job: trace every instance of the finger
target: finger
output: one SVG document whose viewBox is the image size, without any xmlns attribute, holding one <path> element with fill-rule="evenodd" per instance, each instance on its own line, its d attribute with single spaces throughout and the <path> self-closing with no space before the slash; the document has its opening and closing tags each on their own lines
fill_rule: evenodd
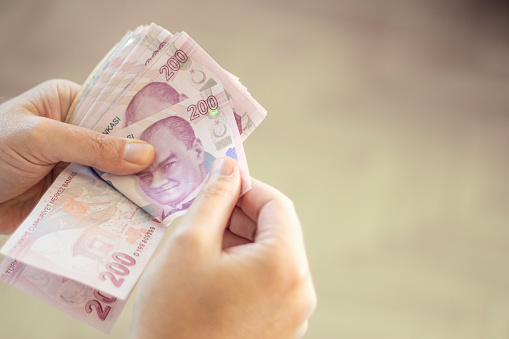
<svg viewBox="0 0 509 339">
<path fill-rule="evenodd" d="M 230 158 L 220 158 L 215 161 L 209 174 L 200 192 L 179 225 L 175 229 L 173 236 L 178 238 L 177 243 L 187 243 L 190 251 L 200 252 L 209 255 L 213 253 L 219 254 L 221 251 L 223 234 L 233 209 L 238 199 L 240 192 L 240 171 L 234 160 Z"/>
<path fill-rule="evenodd" d="M 67 162 L 72 162 L 94 167 L 102 171 L 122 175 L 135 173 L 146 169 L 154 159 L 155 151 L 151 145 L 143 141 L 112 136 L 99 133 L 91 130 L 50 119 L 38 118 L 39 122 L 32 132 L 30 140 L 33 152 L 38 155 L 41 160 L 48 163 Z"/>
<path fill-rule="evenodd" d="M 253 242 L 249 240 L 233 233 L 228 229 L 225 229 L 223 236 L 222 247 L 223 250 L 227 250 L 229 248 Z"/>
<path fill-rule="evenodd" d="M 240 207 L 235 207 L 232 214 L 229 226 L 230 231 L 235 234 L 243 238 L 253 241 L 255 236 L 256 230 L 256 222 L 244 213 Z"/>
<path fill-rule="evenodd" d="M 282 193 L 272 187 L 253 178 L 253 188 L 244 195 L 239 204 L 244 213 L 257 222 L 257 228 L 255 236 L 255 242 L 266 241 L 272 241 L 274 237 L 281 238 L 280 235 L 284 235 L 291 243 L 298 239 L 302 239 L 302 235 L 299 221 L 293 205 L 292 201 Z"/>
<path fill-rule="evenodd" d="M 64 120 L 73 101 L 81 86 L 69 80 L 59 79 L 54 79 L 43 82 L 19 96 L 22 104 L 32 113 L 36 115 L 50 118 L 56 120 L 62 121 Z"/>
<path fill-rule="evenodd" d="M 257 226 L 254 239 L 254 243 L 259 245 L 263 243 L 265 250 L 272 250 L 274 261 L 283 260 L 286 264 L 286 268 L 288 271 L 288 276 L 297 276 L 306 277 L 309 273 L 309 266 L 305 249 L 300 222 L 298 218 L 292 201 L 282 193 L 268 185 L 253 179 L 253 188 L 244 195 L 239 205 L 246 214 L 257 222 Z M 289 255 L 293 260 L 288 260 Z"/>
</svg>

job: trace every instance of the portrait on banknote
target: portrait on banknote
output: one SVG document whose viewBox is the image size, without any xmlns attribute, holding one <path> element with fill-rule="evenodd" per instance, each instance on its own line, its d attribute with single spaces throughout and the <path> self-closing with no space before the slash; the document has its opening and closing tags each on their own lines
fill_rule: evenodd
<svg viewBox="0 0 509 339">
<path fill-rule="evenodd" d="M 147 169 L 137 174 L 138 184 L 145 195 L 154 202 L 156 212 L 161 221 L 172 214 L 186 209 L 193 201 L 197 190 L 201 184 L 206 174 L 204 163 L 204 148 L 202 142 L 196 136 L 190 123 L 184 119 L 177 116 L 171 116 L 155 122 L 141 134 L 140 139 L 152 144 L 156 150 L 156 157 L 153 164 Z M 171 85 L 163 82 L 150 82 L 134 95 L 126 109 L 126 126 L 151 116 L 186 99 L 187 95 L 178 93 Z"/>
<path fill-rule="evenodd" d="M 238 161 L 247 168 L 244 154 L 237 153 L 237 145 L 241 145 L 241 139 L 228 96 L 219 86 L 212 91 L 201 93 L 194 97 L 186 98 L 177 92 L 169 85 L 165 83 L 152 82 L 145 86 L 131 99 L 125 116 L 129 122 L 127 127 L 114 133 L 119 136 L 143 140 L 153 145 L 155 150 L 155 159 L 150 167 L 136 175 L 120 176 L 108 173 L 101 173 L 101 177 L 154 217 L 168 226 L 176 217 L 184 214 L 195 198 L 214 160 L 219 157 L 228 156 Z M 166 106 L 173 100 L 182 100 L 171 106 Z M 144 95 L 137 95 L 143 91 Z"/>
<path fill-rule="evenodd" d="M 150 167 L 136 175 L 139 181 L 139 187 L 148 197 L 158 204 L 161 210 L 161 221 L 172 214 L 186 209 L 192 202 L 196 196 L 197 192 L 207 173 L 204 165 L 205 157 L 203 143 L 196 136 L 190 123 L 181 117 L 175 116 L 170 116 L 154 123 L 142 133 L 140 139 L 152 144 L 156 151 L 155 159 Z"/>
<path fill-rule="evenodd" d="M 172 86 L 167 83 L 161 82 L 151 82 L 142 88 L 132 99 L 126 109 L 125 116 L 125 126 L 129 126 L 135 122 L 142 120 L 152 115 L 176 104 L 181 101 L 187 99 L 187 95 L 178 93 Z"/>
</svg>

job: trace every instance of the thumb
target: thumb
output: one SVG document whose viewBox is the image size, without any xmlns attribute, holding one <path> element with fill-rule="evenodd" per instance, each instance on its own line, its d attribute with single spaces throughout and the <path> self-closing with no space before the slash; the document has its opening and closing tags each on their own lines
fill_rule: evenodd
<svg viewBox="0 0 509 339">
<path fill-rule="evenodd" d="M 152 163 L 155 155 L 154 147 L 143 141 L 112 136 L 103 134 L 81 127 L 46 118 L 41 118 L 40 122 L 32 135 L 33 148 L 41 157 L 50 163 L 63 162 L 71 162 L 94 167 L 102 171 L 122 175 L 135 173 L 145 169 Z"/>
<path fill-rule="evenodd" d="M 241 186 L 241 181 L 239 168 L 234 160 L 227 157 L 216 159 L 201 190 L 185 216 L 175 229 L 173 234 L 174 240 L 182 246 L 188 244 L 186 251 L 192 251 L 208 255 L 214 253 L 220 253 L 222 246 L 222 238 L 228 221 L 239 197 Z"/>
</svg>

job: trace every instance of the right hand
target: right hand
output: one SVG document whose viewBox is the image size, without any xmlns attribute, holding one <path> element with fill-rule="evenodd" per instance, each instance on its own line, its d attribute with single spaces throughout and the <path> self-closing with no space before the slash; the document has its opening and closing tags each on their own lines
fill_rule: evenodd
<svg viewBox="0 0 509 339">
<path fill-rule="evenodd" d="M 204 338 L 211 339 L 244 338 L 298 338 L 303 336 L 307 327 L 307 320 L 316 307 L 316 296 L 310 273 L 303 242 L 300 223 L 291 200 L 275 189 L 253 179 L 253 188 L 238 201 L 240 189 L 240 174 L 236 163 L 232 159 L 224 158 L 216 161 L 199 195 L 164 247 L 148 267 L 141 281 L 136 298 L 132 338 Z"/>
</svg>

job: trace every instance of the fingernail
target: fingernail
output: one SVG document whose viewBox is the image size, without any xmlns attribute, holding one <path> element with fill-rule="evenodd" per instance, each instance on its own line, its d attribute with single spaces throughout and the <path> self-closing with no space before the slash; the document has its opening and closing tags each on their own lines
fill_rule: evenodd
<svg viewBox="0 0 509 339">
<path fill-rule="evenodd" d="M 232 159 L 224 157 L 225 158 L 219 158 L 214 161 L 212 168 L 210 172 L 210 177 L 212 178 L 222 176 L 231 176 L 234 171 L 235 162 Z"/>
<path fill-rule="evenodd" d="M 124 160 L 128 162 L 140 165 L 144 165 L 148 162 L 151 155 L 152 146 L 150 144 L 137 142 L 130 142 L 125 146 L 124 155 Z"/>
</svg>

